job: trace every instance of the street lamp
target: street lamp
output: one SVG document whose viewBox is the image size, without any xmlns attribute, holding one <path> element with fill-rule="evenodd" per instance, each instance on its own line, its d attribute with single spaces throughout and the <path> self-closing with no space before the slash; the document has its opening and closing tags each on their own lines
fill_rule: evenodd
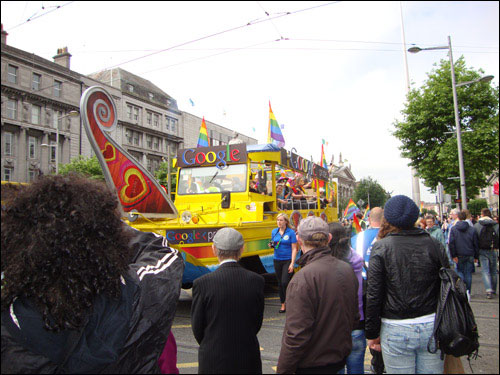
<svg viewBox="0 0 500 375">
<path fill-rule="evenodd" d="M 409 48 L 407 52 L 416 53 L 427 50 L 438 50 L 447 49 L 449 52 L 450 65 L 451 69 L 452 86 L 455 118 L 457 138 L 460 179 L 462 209 L 467 209 L 467 201 L 466 194 L 465 177 L 461 136 L 460 120 L 459 116 L 458 107 L 456 87 L 474 83 L 482 81 L 487 82 L 492 80 L 494 76 L 487 76 L 471 81 L 456 84 L 451 42 L 451 37 L 448 35 L 448 45 L 446 46 L 431 47 L 427 48 L 413 47 Z"/>
<path fill-rule="evenodd" d="M 43 144 L 40 146 L 45 147 L 55 147 L 55 152 L 56 174 L 58 174 L 59 170 L 58 166 L 59 158 L 58 160 L 59 139 L 59 125 L 62 121 L 63 118 L 70 117 L 74 117 L 79 116 L 79 112 L 75 110 L 71 111 L 67 114 L 58 118 L 56 129 L 56 144 L 54 145 L 50 144 Z"/>
</svg>

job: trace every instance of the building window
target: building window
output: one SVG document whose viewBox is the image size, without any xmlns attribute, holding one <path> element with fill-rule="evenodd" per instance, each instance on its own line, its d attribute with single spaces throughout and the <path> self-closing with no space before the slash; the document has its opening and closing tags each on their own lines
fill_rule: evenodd
<svg viewBox="0 0 500 375">
<path fill-rule="evenodd" d="M 11 119 L 17 119 L 17 101 L 8 99 L 10 100 L 7 100 L 7 117 Z"/>
<path fill-rule="evenodd" d="M 29 156 L 30 159 L 35 159 L 36 157 L 36 137 L 32 136 L 29 136 L 29 144 L 28 148 Z"/>
<path fill-rule="evenodd" d="M 13 155 L 12 154 L 12 146 L 13 134 L 9 132 L 4 132 L 2 138 L 4 139 L 4 143 L 3 147 L 4 151 L 4 155 L 9 156 Z"/>
<path fill-rule="evenodd" d="M 134 145 L 135 145 L 139 146 L 139 142 L 140 134 L 137 132 L 133 132 L 133 141 Z"/>
<path fill-rule="evenodd" d="M 139 120 L 139 108 L 137 107 L 135 107 L 133 108 L 134 112 L 134 119 L 137 123 Z"/>
<path fill-rule="evenodd" d="M 134 86 L 130 84 L 127 84 L 127 90 L 130 92 L 134 92 Z"/>
<path fill-rule="evenodd" d="M 150 172 L 152 172 L 151 167 L 152 169 L 152 164 L 151 159 L 147 158 L 147 170 Z"/>
<path fill-rule="evenodd" d="M 160 150 L 160 139 L 157 137 L 153 137 L 153 146 L 155 150 Z"/>
<path fill-rule="evenodd" d="M 41 75 L 36 73 L 33 73 L 32 80 L 32 90 L 38 91 L 39 89 L 40 91 L 41 79 Z"/>
<path fill-rule="evenodd" d="M 152 93 L 148 93 L 149 99 L 152 100 L 154 99 L 154 94 Z"/>
<path fill-rule="evenodd" d="M 8 65 L 7 80 L 11 83 L 17 84 L 17 76 L 18 68 L 14 66 L 10 65 Z"/>
<path fill-rule="evenodd" d="M 4 173 L 3 180 L 8 181 L 12 181 L 13 173 L 13 168 L 5 167 L 3 171 L 4 171 Z"/>
<path fill-rule="evenodd" d="M 50 152 L 50 162 L 53 163 L 56 161 L 56 147 L 53 147 L 51 143 Z"/>
<path fill-rule="evenodd" d="M 29 170 L 28 173 L 28 182 L 33 182 L 35 179 L 37 172 L 33 170 Z"/>
<path fill-rule="evenodd" d="M 54 87 L 53 93 L 55 97 L 61 97 L 62 89 L 62 82 L 56 80 L 55 79 L 53 89 Z"/>
<path fill-rule="evenodd" d="M 41 111 L 41 107 L 36 105 L 32 105 L 32 117 L 31 122 L 34 124 L 40 124 Z"/>
<path fill-rule="evenodd" d="M 159 127 L 160 117 L 158 114 L 154 114 L 154 121 L 153 123 L 154 127 Z"/>
<path fill-rule="evenodd" d="M 53 126 L 54 128 L 58 128 L 59 121 L 62 116 L 62 111 L 53 111 Z"/>
<path fill-rule="evenodd" d="M 175 119 L 171 119 L 171 131 L 174 132 L 176 131 L 176 126 L 177 120 Z"/>
<path fill-rule="evenodd" d="M 132 120 L 133 116 L 132 118 L 132 107 L 131 105 L 127 105 L 127 117 Z"/>
<path fill-rule="evenodd" d="M 165 118 L 166 130 L 170 130 L 170 119 L 167 115 Z"/>
<path fill-rule="evenodd" d="M 132 131 L 130 129 L 126 129 L 125 132 L 125 134 L 127 141 L 128 144 L 132 144 Z"/>
<path fill-rule="evenodd" d="M 148 111 L 147 114 L 147 123 L 148 125 L 152 125 L 152 113 Z"/>
<path fill-rule="evenodd" d="M 152 137 L 150 135 L 146 135 L 146 138 L 147 148 L 152 149 Z"/>
</svg>

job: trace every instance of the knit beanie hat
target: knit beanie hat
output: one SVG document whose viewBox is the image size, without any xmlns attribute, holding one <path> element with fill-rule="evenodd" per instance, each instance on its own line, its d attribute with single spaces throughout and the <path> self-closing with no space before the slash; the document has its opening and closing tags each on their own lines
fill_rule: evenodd
<svg viewBox="0 0 500 375">
<path fill-rule="evenodd" d="M 411 199 L 406 196 L 402 195 L 396 195 L 388 200 L 385 205 L 384 210 L 384 216 L 387 221 L 392 225 L 399 228 L 404 229 L 409 229 L 413 227 L 419 216 L 419 210 L 417 206 Z"/>
</svg>

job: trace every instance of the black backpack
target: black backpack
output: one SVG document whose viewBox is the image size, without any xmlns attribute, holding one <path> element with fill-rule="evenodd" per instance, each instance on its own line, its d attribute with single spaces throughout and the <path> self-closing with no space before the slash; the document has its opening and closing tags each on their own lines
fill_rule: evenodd
<svg viewBox="0 0 500 375">
<path fill-rule="evenodd" d="M 482 227 L 479 234 L 479 249 L 485 249 L 489 250 L 494 249 L 498 249 L 499 244 L 499 240 L 498 233 L 495 232 L 494 227 L 494 223 L 483 224 L 481 223 Z"/>
<path fill-rule="evenodd" d="M 465 284 L 455 271 L 449 268 L 442 267 L 439 272 L 441 283 L 439 298 L 435 320 L 433 333 L 428 342 L 427 348 L 430 353 L 436 353 L 439 348 L 441 351 L 441 357 L 443 360 L 445 354 L 452 355 L 458 357 L 468 355 L 469 365 L 471 357 L 477 358 L 479 346 L 479 338 L 477 325 L 475 321 L 473 312 L 468 301 L 467 293 Z"/>
</svg>

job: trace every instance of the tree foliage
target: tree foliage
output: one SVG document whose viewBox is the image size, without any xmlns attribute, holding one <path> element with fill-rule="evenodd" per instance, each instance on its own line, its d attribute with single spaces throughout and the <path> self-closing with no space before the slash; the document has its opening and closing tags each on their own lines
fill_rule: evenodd
<svg viewBox="0 0 500 375">
<path fill-rule="evenodd" d="M 168 161 L 163 161 L 165 162 L 160 163 L 159 167 L 156 171 L 155 173 L 155 177 L 161 185 L 167 187 L 168 173 Z M 170 175 L 171 183 L 170 181 L 171 191 L 172 193 L 175 192 L 176 186 L 176 176 L 178 169 L 179 168 L 175 168 L 171 167 L 170 170 Z"/>
<path fill-rule="evenodd" d="M 70 163 L 59 166 L 59 173 L 63 175 L 67 174 L 71 172 L 75 172 L 86 176 L 90 178 L 104 181 L 104 175 L 100 165 L 96 156 L 90 158 L 80 155 L 71 160 Z"/>
<path fill-rule="evenodd" d="M 459 176 L 458 150 L 457 143 L 450 66 L 449 61 L 441 60 L 440 65 L 428 75 L 428 79 L 422 87 L 410 91 L 403 112 L 404 120 L 393 123 L 396 129 L 393 133 L 402 143 L 401 149 L 403 157 L 410 159 L 409 165 L 413 166 L 425 185 L 434 190 L 440 181 L 446 191 L 455 191 L 460 188 L 460 180 L 448 178 Z M 479 189 L 486 186 L 486 177 L 498 168 L 499 158 L 499 121 L 498 114 L 499 102 L 498 95 L 500 90 L 485 81 L 457 87 L 457 92 L 467 193 L 469 197 L 478 194 Z M 477 71 L 466 67 L 463 56 L 454 63 L 457 83 L 475 80 L 485 75 L 481 69 Z"/>
<path fill-rule="evenodd" d="M 375 180 L 370 177 L 366 177 L 368 178 L 361 179 L 354 191 L 353 201 L 357 204 L 360 198 L 365 202 L 365 207 L 358 207 L 363 210 L 369 202 L 371 208 L 376 207 L 384 207 L 386 201 L 390 198 L 390 194 Z"/>
<path fill-rule="evenodd" d="M 469 202 L 467 206 L 471 214 L 472 215 L 476 216 L 481 214 L 481 209 L 484 208 L 488 208 L 488 204 L 486 200 L 487 199 L 474 199 Z"/>
</svg>

